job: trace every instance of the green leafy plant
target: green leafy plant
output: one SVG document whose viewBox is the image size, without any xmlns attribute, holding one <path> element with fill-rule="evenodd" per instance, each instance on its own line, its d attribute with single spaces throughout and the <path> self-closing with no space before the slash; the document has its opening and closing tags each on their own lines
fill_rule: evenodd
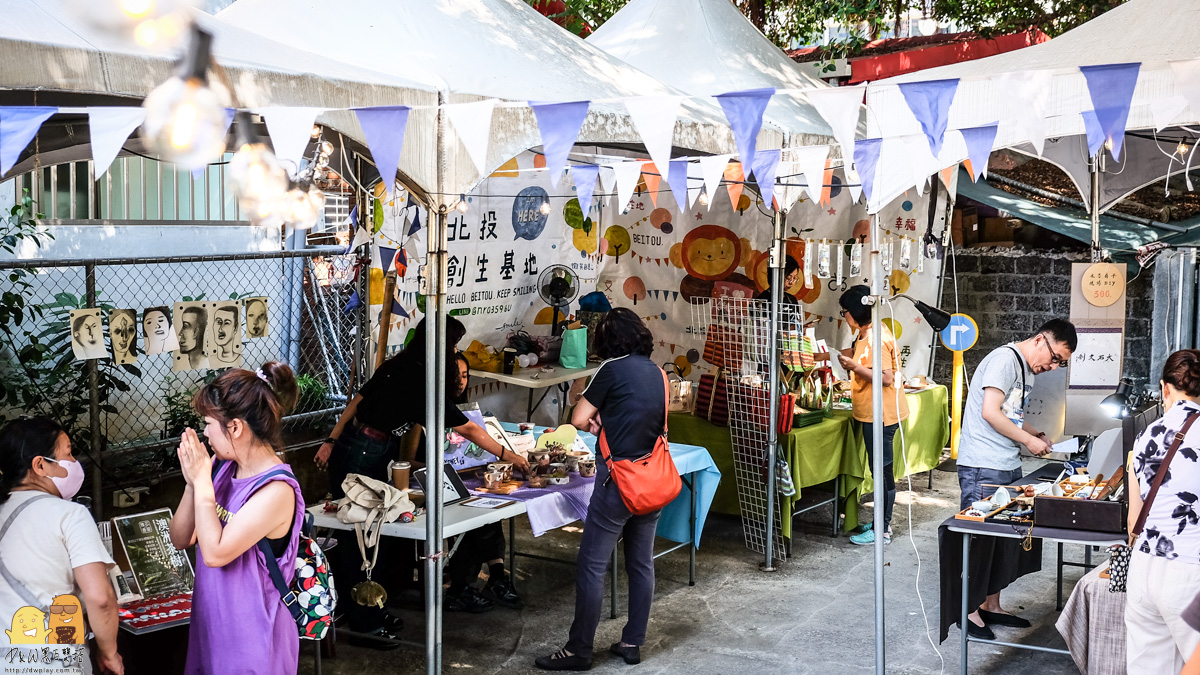
<svg viewBox="0 0 1200 675">
<path fill-rule="evenodd" d="M 163 389 L 164 412 L 162 436 L 164 440 L 180 436 L 186 428 L 192 428 L 198 431 L 204 426 L 203 420 L 192 407 L 192 401 L 197 391 L 205 384 L 211 383 L 219 375 L 220 371 L 208 370 L 203 377 L 187 386 L 181 378 L 170 375 L 165 379 Z"/>
<path fill-rule="evenodd" d="M 328 406 L 327 396 L 330 389 L 326 384 L 311 374 L 302 374 L 296 380 L 299 392 L 295 413 L 304 413 L 323 409 Z"/>
</svg>

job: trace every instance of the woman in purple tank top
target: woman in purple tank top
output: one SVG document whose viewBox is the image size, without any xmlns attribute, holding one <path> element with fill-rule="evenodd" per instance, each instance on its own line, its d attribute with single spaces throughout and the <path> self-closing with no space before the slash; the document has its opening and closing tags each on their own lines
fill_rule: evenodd
<svg viewBox="0 0 1200 675">
<path fill-rule="evenodd" d="M 218 674 L 293 675 L 298 665 L 299 634 L 296 625 L 271 580 L 258 542 L 266 537 L 285 579 L 293 575 L 304 510 L 299 484 L 275 453 L 282 449 L 279 432 L 282 414 L 294 404 L 298 391 L 291 367 L 273 360 L 255 371 L 232 368 L 198 391 L 192 405 L 205 421 L 204 433 L 216 457 L 211 457 L 193 429 L 185 430 L 178 452 L 187 487 L 169 528 L 173 544 L 180 550 L 197 543 L 197 565 L 186 669 L 187 675 Z"/>
</svg>

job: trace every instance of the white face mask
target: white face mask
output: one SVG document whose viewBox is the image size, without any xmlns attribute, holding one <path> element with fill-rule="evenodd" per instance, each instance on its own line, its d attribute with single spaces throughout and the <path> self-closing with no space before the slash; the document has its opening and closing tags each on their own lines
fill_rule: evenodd
<svg viewBox="0 0 1200 675">
<path fill-rule="evenodd" d="M 67 471 L 67 475 L 63 477 L 48 476 L 54 484 L 63 499 L 70 500 L 77 494 L 84 480 L 84 469 L 78 461 L 56 460 L 43 457 L 45 461 L 54 462 Z"/>
</svg>

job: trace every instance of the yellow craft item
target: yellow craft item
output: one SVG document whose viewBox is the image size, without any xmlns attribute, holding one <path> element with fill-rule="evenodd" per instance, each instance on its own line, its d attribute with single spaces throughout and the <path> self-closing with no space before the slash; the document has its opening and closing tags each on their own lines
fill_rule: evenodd
<svg viewBox="0 0 1200 675">
<path fill-rule="evenodd" d="M 563 424 L 556 428 L 545 432 L 538 438 L 536 448 L 540 449 L 544 449 L 548 448 L 550 444 L 558 444 L 567 450 L 571 449 L 578 432 L 576 428 L 569 424 Z"/>
<path fill-rule="evenodd" d="M 382 305 L 384 300 L 385 291 L 384 284 L 384 274 L 382 269 L 378 268 L 371 268 L 369 276 L 369 305 Z"/>
</svg>

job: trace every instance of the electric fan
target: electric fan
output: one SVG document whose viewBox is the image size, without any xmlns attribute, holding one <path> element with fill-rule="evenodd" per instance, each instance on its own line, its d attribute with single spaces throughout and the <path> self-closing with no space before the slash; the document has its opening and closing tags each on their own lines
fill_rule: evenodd
<svg viewBox="0 0 1200 675">
<path fill-rule="evenodd" d="M 557 336 L 562 333 L 563 327 L 559 320 L 559 312 L 563 314 L 564 320 L 569 314 L 569 306 L 576 298 L 579 291 L 578 279 L 572 270 L 565 265 L 557 264 L 543 269 L 537 284 L 539 295 L 552 309 L 552 336 Z"/>
</svg>

